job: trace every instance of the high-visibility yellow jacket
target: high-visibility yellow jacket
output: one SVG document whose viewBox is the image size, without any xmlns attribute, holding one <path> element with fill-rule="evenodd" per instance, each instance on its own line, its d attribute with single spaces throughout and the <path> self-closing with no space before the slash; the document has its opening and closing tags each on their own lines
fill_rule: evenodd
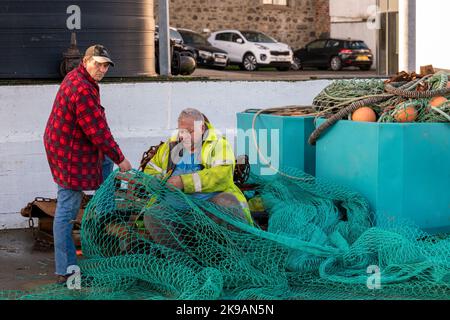
<svg viewBox="0 0 450 320">
<path fill-rule="evenodd" d="M 208 193 L 215 192 L 224 192 L 233 194 L 240 203 L 243 208 L 245 216 L 248 222 L 253 226 L 253 221 L 251 217 L 247 202 L 245 197 L 241 191 L 234 183 L 233 178 L 235 163 L 235 156 L 227 140 L 223 137 L 218 136 L 213 126 L 209 122 L 205 122 L 208 130 L 206 137 L 203 142 L 201 153 L 201 162 L 203 169 L 193 173 L 180 175 L 184 186 L 184 192 L 188 194 L 198 192 Z M 178 137 L 173 135 L 169 140 L 159 147 L 157 152 L 144 169 L 144 173 L 162 177 L 166 175 L 169 170 L 174 168 L 169 168 L 169 162 L 172 167 L 173 165 L 170 159 L 170 154 L 178 142 Z"/>
</svg>

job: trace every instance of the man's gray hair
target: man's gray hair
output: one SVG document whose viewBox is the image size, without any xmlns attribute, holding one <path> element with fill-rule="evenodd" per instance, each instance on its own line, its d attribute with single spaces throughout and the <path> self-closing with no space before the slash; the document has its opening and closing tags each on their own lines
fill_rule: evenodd
<svg viewBox="0 0 450 320">
<path fill-rule="evenodd" d="M 178 121 L 185 118 L 190 118 L 194 120 L 195 121 L 200 121 L 204 122 L 205 120 L 203 115 L 199 110 L 192 108 L 187 108 L 183 110 L 182 110 L 180 114 L 179 113 Z"/>
</svg>

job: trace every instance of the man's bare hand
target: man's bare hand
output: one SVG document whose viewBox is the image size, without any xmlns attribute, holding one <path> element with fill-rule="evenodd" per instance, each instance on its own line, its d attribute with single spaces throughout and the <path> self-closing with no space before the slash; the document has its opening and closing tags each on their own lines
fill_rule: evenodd
<svg viewBox="0 0 450 320">
<path fill-rule="evenodd" d="M 183 190 L 184 186 L 184 185 L 180 176 L 173 176 L 167 180 L 167 184 L 168 183 L 181 190 Z"/>
<path fill-rule="evenodd" d="M 128 160 L 128 159 L 125 158 L 119 165 L 120 170 L 121 172 L 125 172 L 131 170 L 132 168 L 131 164 Z"/>
</svg>

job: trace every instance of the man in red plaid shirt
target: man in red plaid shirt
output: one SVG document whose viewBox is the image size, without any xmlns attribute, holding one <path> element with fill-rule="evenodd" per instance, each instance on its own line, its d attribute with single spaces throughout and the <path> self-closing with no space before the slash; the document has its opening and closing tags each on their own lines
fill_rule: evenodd
<svg viewBox="0 0 450 320">
<path fill-rule="evenodd" d="M 76 218 L 82 199 L 82 190 L 96 190 L 112 170 L 113 162 L 117 164 L 121 171 L 127 171 L 132 168 L 130 163 L 125 157 L 112 135 L 107 122 L 104 109 L 101 104 L 98 82 L 104 77 L 110 65 L 115 66 L 107 50 L 101 45 L 94 45 L 87 49 L 83 60 L 77 68 L 68 73 L 61 84 L 45 129 L 44 143 L 50 168 L 55 182 L 58 186 L 57 204 L 53 230 L 54 234 L 56 274 L 60 283 L 64 283 L 69 275 L 66 268 L 76 265 L 76 252 L 72 237 L 72 225 L 70 221 Z"/>
</svg>

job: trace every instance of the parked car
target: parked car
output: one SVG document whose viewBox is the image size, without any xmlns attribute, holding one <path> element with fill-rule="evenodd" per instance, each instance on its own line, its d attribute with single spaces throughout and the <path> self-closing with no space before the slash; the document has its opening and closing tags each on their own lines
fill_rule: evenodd
<svg viewBox="0 0 450 320">
<path fill-rule="evenodd" d="M 344 67 L 354 66 L 358 67 L 362 70 L 369 70 L 373 63 L 373 54 L 366 44 L 362 40 L 338 39 L 318 39 L 309 43 L 303 48 L 299 49 L 294 52 L 294 60 L 292 69 L 299 70 L 305 67 L 316 67 L 320 69 L 327 69 L 329 68 L 334 71 L 340 70 Z"/>
<path fill-rule="evenodd" d="M 183 39 L 181 35 L 177 30 L 177 29 L 173 27 L 169 27 L 169 38 L 174 41 L 174 42 L 179 44 L 183 44 Z M 157 24 L 155 27 L 155 40 L 158 40 L 159 38 L 159 27 Z"/>
<path fill-rule="evenodd" d="M 272 66 L 281 71 L 288 71 L 293 61 L 293 53 L 290 47 L 286 44 L 277 41 L 269 36 L 257 31 L 231 30 L 221 30 L 211 34 L 208 40 L 213 46 L 222 49 L 228 53 L 230 64 L 238 64 L 242 70 L 253 71 L 262 66 Z"/>
<path fill-rule="evenodd" d="M 194 49 L 196 54 L 196 60 L 199 66 L 200 65 L 222 69 L 223 69 L 227 66 L 228 62 L 228 56 L 227 52 L 221 49 L 212 46 L 204 36 L 199 33 L 195 32 L 191 30 L 180 28 L 176 29 L 181 36 L 184 44 Z"/>
<path fill-rule="evenodd" d="M 181 36 L 175 28 L 170 27 L 169 36 L 170 40 L 171 52 L 171 75 L 188 75 L 192 74 L 195 70 L 197 64 L 195 59 L 196 55 L 195 49 L 191 47 L 184 44 Z M 155 32 L 155 70 L 159 75 L 159 29 L 156 25 Z"/>
</svg>

